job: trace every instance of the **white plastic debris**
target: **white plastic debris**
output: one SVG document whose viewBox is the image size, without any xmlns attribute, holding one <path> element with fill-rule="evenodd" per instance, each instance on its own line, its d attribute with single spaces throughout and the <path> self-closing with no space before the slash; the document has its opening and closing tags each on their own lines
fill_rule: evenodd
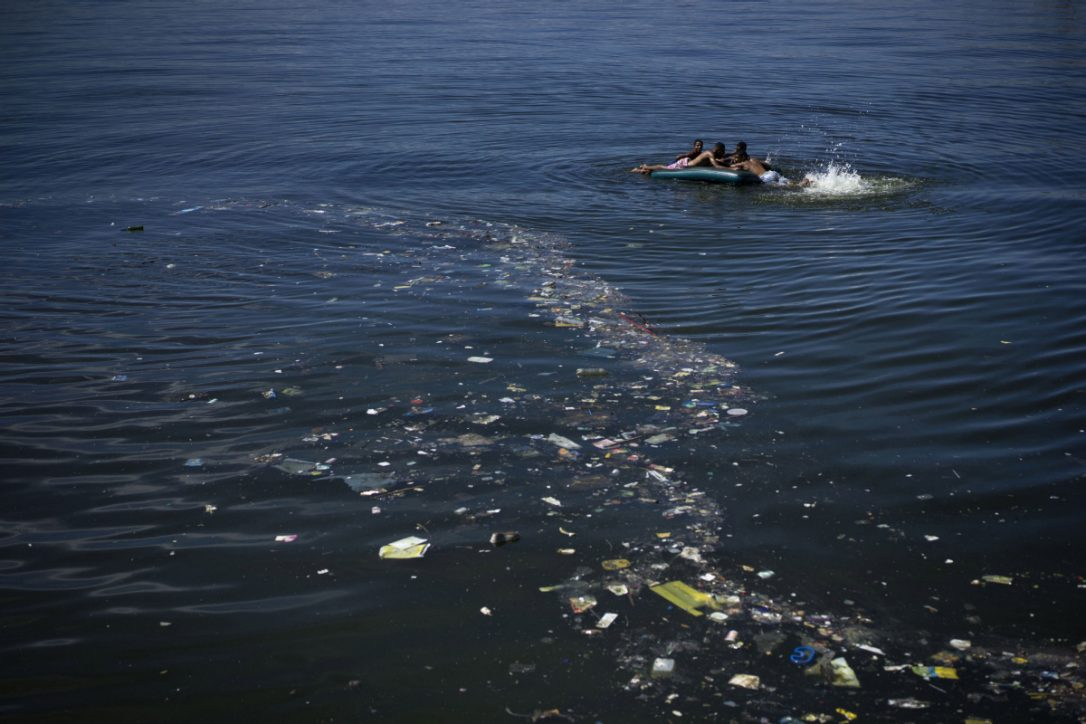
<svg viewBox="0 0 1086 724">
<path fill-rule="evenodd" d="M 654 660 L 651 674 L 653 678 L 665 678 L 669 677 L 674 673 L 675 667 L 675 663 L 674 659 L 661 657 Z"/>
<path fill-rule="evenodd" d="M 581 445 L 565 437 L 552 432 L 546 439 L 549 442 L 557 446 L 569 449 L 577 450 L 581 449 Z"/>
<path fill-rule="evenodd" d="M 749 689 L 756 689 L 760 688 L 760 677 L 748 674 L 737 674 L 732 676 L 728 683 L 731 685 Z"/>
</svg>

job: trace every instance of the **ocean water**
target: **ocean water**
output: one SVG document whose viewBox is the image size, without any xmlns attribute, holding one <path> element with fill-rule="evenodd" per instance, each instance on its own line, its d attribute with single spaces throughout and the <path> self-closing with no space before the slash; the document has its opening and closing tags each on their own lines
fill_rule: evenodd
<svg viewBox="0 0 1086 724">
<path fill-rule="evenodd" d="M 6 721 L 220 721 L 243 714 L 278 721 L 782 721 L 788 717 L 880 721 L 1076 721 L 1086 710 L 1082 697 L 1086 443 L 1086 10 L 1072 2 L 509 3 L 175 3 L 147 1 L 10 4 L 0 10 L 0 320 L 2 715 Z M 734 187 L 663 181 L 628 172 L 640 162 L 667 162 L 697 138 L 748 146 L 807 188 Z M 715 596 L 699 617 L 649 589 L 674 580 Z M 421 560 L 380 559 L 381 546 L 414 535 L 430 543 Z M 846 659 L 862 686 L 834 686 L 829 659 Z M 911 665 L 954 667 L 958 678 L 935 681 L 914 674 Z M 674 659 L 673 675 L 653 678 L 655 659 Z M 791 661 L 798 645 L 814 649 L 815 663 Z M 758 689 L 731 683 L 736 673 L 759 676 Z M 514 532 L 520 540 L 494 547 L 491 534 Z"/>
</svg>

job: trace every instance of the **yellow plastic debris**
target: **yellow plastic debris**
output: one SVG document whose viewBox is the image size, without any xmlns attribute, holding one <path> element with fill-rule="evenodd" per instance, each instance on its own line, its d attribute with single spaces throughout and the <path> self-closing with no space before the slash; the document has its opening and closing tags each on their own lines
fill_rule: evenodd
<svg viewBox="0 0 1086 724">
<path fill-rule="evenodd" d="M 412 536 L 404 538 L 382 546 L 379 551 L 379 557 L 382 559 L 410 559 L 423 557 L 430 546 L 428 540 Z"/>
<path fill-rule="evenodd" d="M 673 581 L 652 586 L 649 589 L 678 607 L 694 616 L 701 616 L 704 614 L 697 609 L 707 606 L 716 609 L 718 605 L 712 596 L 697 590 L 680 581 Z"/>
<path fill-rule="evenodd" d="M 604 570 L 611 571 L 619 570 L 627 568 L 631 565 L 629 560 L 625 559 L 609 559 L 601 562 L 601 565 Z"/>
<path fill-rule="evenodd" d="M 912 668 L 913 673 L 921 677 L 929 680 L 934 678 L 955 680 L 959 679 L 956 669 L 952 667 L 932 666 L 927 666 L 919 665 Z"/>
<path fill-rule="evenodd" d="M 852 721 L 858 718 L 858 714 L 845 709 L 838 707 L 835 711 L 842 716 L 848 721 Z"/>
</svg>

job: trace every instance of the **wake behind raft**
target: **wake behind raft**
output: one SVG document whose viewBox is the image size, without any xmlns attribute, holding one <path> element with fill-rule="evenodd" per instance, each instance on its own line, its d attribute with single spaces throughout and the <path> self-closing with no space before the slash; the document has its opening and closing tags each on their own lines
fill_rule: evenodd
<svg viewBox="0 0 1086 724">
<path fill-rule="evenodd" d="M 759 176 L 751 172 L 743 170 L 721 169 L 709 167 L 694 167 L 696 168 L 673 169 L 661 169 L 652 171 L 650 175 L 654 178 L 699 181 L 711 183 L 720 183 L 738 185 L 762 183 Z"/>
</svg>

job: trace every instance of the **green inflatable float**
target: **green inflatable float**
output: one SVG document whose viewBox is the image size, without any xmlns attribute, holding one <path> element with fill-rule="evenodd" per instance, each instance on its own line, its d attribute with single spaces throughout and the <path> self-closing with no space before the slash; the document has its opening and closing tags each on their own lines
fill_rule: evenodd
<svg viewBox="0 0 1086 724">
<path fill-rule="evenodd" d="M 759 176 L 749 171 L 741 170 L 720 169 L 709 167 L 697 167 L 693 168 L 653 170 L 650 175 L 654 178 L 701 181 L 712 183 L 741 184 L 754 184 L 761 183 Z"/>
</svg>

